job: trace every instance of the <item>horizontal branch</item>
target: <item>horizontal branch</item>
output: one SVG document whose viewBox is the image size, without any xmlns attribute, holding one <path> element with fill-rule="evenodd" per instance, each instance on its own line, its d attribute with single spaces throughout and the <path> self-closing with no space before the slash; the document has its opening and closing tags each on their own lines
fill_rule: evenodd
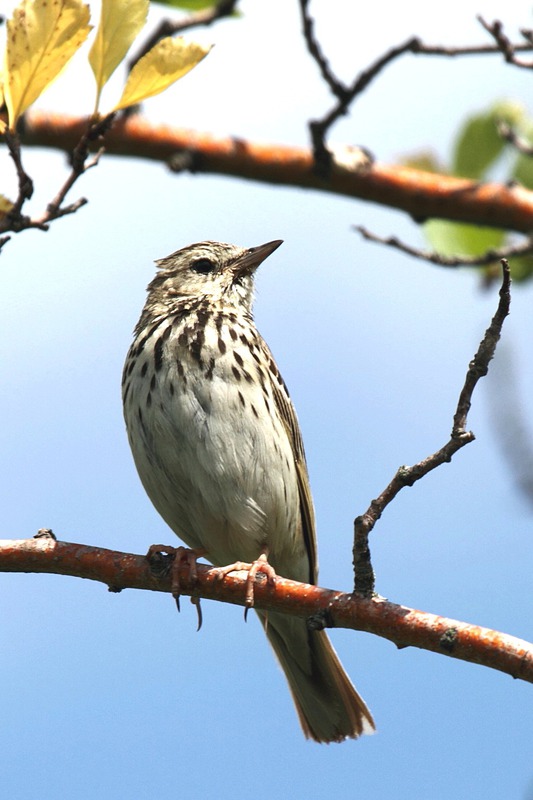
<svg viewBox="0 0 533 800">
<path fill-rule="evenodd" d="M 278 578 L 270 585 L 261 575 L 256 582 L 254 594 L 256 607 L 309 618 L 315 627 L 336 627 L 364 631 L 386 638 L 401 648 L 411 646 L 492 668 L 529 682 L 533 682 L 533 645 L 503 633 L 397 605 L 381 598 L 365 599 L 349 594 Z M 69 575 L 101 582 L 108 585 L 111 591 L 132 588 L 171 593 L 171 575 L 156 576 L 145 557 L 85 545 L 61 542 L 46 536 L 33 539 L 0 541 L 0 572 L 27 572 Z M 198 564 L 198 581 L 192 586 L 185 568 L 180 576 L 183 594 L 241 605 L 245 605 L 246 573 L 233 573 L 222 580 L 216 577 L 210 567 Z"/>
<path fill-rule="evenodd" d="M 138 116 L 118 121 L 105 137 L 105 151 L 117 155 L 164 161 L 179 160 L 182 169 L 192 172 L 222 174 L 261 182 L 313 189 L 358 198 L 404 211 L 418 221 L 434 218 L 443 218 L 527 233 L 533 230 L 533 192 L 517 186 L 511 187 L 496 183 L 480 184 L 466 179 L 426 172 L 406 167 L 381 164 L 361 165 L 361 158 L 350 161 L 350 149 L 338 150 L 335 165 L 329 178 L 320 178 L 314 170 L 313 155 L 311 149 L 269 144 L 261 144 L 230 137 L 218 138 L 207 133 L 155 125 Z M 27 115 L 21 140 L 23 145 L 53 148 L 69 151 L 74 148 L 86 129 L 87 119 L 34 111 Z"/>
</svg>

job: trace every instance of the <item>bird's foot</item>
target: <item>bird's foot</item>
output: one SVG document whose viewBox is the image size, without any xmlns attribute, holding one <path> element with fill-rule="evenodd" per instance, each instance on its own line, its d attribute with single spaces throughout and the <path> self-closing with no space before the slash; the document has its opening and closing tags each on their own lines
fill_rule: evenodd
<svg viewBox="0 0 533 800">
<path fill-rule="evenodd" d="M 154 545 L 149 547 L 146 557 L 152 567 L 161 569 L 161 565 L 167 563 L 165 567 L 166 571 L 171 570 L 171 591 L 179 612 L 180 608 L 180 598 L 183 580 L 182 575 L 182 570 L 186 569 L 186 581 L 188 585 L 196 583 L 197 579 L 197 559 L 205 555 L 206 551 L 202 548 L 192 549 L 181 546 L 177 547 L 166 545 Z M 196 607 L 198 618 L 198 631 L 202 624 L 202 613 L 199 597 L 190 597 L 191 601 Z M 165 557 L 169 557 L 171 563 L 170 565 Z"/>
<path fill-rule="evenodd" d="M 214 568 L 217 579 L 222 579 L 231 572 L 240 571 L 246 571 L 247 575 L 245 591 L 245 603 L 246 611 L 254 606 L 254 584 L 257 573 L 265 574 L 269 583 L 273 584 L 277 576 L 275 571 L 268 561 L 268 555 L 265 551 L 257 559 L 250 563 L 238 561 L 226 566 Z"/>
</svg>

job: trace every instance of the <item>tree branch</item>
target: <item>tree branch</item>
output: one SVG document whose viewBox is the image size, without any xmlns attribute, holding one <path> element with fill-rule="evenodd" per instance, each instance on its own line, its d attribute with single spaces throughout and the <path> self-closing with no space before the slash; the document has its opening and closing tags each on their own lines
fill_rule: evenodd
<svg viewBox="0 0 533 800">
<path fill-rule="evenodd" d="M 515 56 L 516 51 L 530 51 L 533 47 L 533 43 L 527 32 L 521 31 L 527 42 L 513 44 L 504 36 L 502 23 L 496 22 L 490 27 L 481 17 L 477 18 L 483 26 L 495 39 L 495 45 L 481 45 L 461 47 L 450 47 L 427 45 L 417 36 L 411 37 L 401 44 L 391 48 L 358 74 L 350 86 L 345 85 L 333 72 L 314 33 L 314 21 L 308 10 L 309 0 L 300 0 L 303 34 L 309 52 L 317 64 L 322 77 L 338 101 L 320 120 L 313 120 L 309 124 L 316 166 L 322 176 L 326 176 L 332 165 L 331 153 L 326 146 L 325 139 L 328 131 L 338 118 L 347 114 L 351 104 L 381 73 L 389 64 L 407 53 L 417 55 L 454 57 L 468 55 L 481 55 L 502 52 L 507 60 L 519 66 L 526 66 L 526 62 L 520 62 Z"/>
<path fill-rule="evenodd" d="M 431 173 L 406 167 L 381 164 L 362 164 L 360 150 L 356 150 L 356 159 L 349 147 L 336 151 L 334 168 L 327 179 L 317 176 L 313 170 L 314 161 L 311 149 L 269 144 L 261 144 L 231 137 L 218 138 L 209 134 L 184 129 L 153 125 L 140 116 L 118 121 L 105 137 L 106 152 L 122 156 L 152 159 L 166 162 L 180 153 L 186 169 L 194 173 L 221 174 L 272 184 L 300 187 L 358 198 L 404 211 L 420 222 L 430 218 L 441 218 L 529 233 L 533 230 L 533 193 L 521 187 L 490 183 L 480 184 L 467 179 Z M 70 151 L 80 139 L 87 126 L 86 119 L 45 113 L 34 110 L 27 114 L 23 145 L 46 147 Z"/>
<path fill-rule="evenodd" d="M 334 627 L 365 631 L 386 638 L 401 648 L 411 646 L 492 668 L 528 682 L 533 682 L 533 645 L 520 639 L 488 629 L 401 606 L 382 599 L 364 599 L 349 594 L 278 578 L 271 584 L 259 575 L 254 589 L 255 603 L 258 608 L 309 618 L 312 627 Z M 0 571 L 41 573 L 67 575 L 102 582 L 115 592 L 130 588 L 171 593 L 171 579 L 167 571 L 165 575 L 155 575 L 146 557 L 78 544 L 62 542 L 45 537 L 26 540 L 0 540 Z M 221 580 L 214 575 L 210 567 L 199 564 L 197 582 L 193 587 L 189 580 L 189 570 L 184 569 L 180 577 L 183 594 L 245 606 L 246 576 L 242 573 L 233 573 Z"/>
</svg>

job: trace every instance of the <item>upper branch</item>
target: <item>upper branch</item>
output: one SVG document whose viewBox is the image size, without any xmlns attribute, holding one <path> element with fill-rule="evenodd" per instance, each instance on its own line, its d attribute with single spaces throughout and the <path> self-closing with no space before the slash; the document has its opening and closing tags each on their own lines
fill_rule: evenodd
<svg viewBox="0 0 533 800">
<path fill-rule="evenodd" d="M 406 167 L 377 164 L 361 167 L 360 162 L 351 163 L 349 149 L 335 151 L 334 168 L 326 180 L 313 171 L 313 153 L 307 148 L 262 144 L 234 138 L 217 138 L 209 134 L 184 129 L 154 125 L 137 116 L 124 120 L 118 120 L 105 138 L 106 152 L 118 155 L 167 161 L 180 154 L 182 168 L 194 172 L 224 174 L 266 183 L 308 188 L 362 199 L 405 211 L 418 221 L 434 218 L 443 218 L 527 233 L 533 230 L 533 193 L 521 187 L 490 183 L 482 184 L 466 179 L 426 172 Z M 22 141 L 27 146 L 44 146 L 70 151 L 80 139 L 88 124 L 85 119 L 49 114 L 34 110 L 28 113 Z"/>
<path fill-rule="evenodd" d="M 488 629 L 409 608 L 380 599 L 362 599 L 349 594 L 278 578 L 272 584 L 258 576 L 254 590 L 255 605 L 259 608 L 310 618 L 314 626 L 339 627 L 369 632 L 392 641 L 399 647 L 413 646 L 501 671 L 528 682 L 533 682 L 533 645 L 520 639 Z M 0 540 L 0 572 L 30 572 L 68 575 L 102 582 L 108 585 L 111 591 L 133 588 L 171 593 L 171 579 L 169 575 L 154 575 L 146 557 L 78 544 L 59 542 L 47 537 L 27 540 Z M 184 569 L 180 577 L 180 590 L 186 594 L 245 606 L 246 573 L 231 573 L 222 582 L 211 568 L 199 564 L 196 584 L 190 585 L 190 570 Z"/>
</svg>

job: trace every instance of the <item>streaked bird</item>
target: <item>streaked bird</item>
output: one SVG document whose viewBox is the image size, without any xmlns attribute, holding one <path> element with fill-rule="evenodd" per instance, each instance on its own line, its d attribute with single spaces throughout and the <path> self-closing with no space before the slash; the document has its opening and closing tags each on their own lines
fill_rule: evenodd
<svg viewBox="0 0 533 800">
<path fill-rule="evenodd" d="M 267 560 L 279 576 L 316 585 L 318 571 L 314 513 L 303 445 L 295 410 L 272 354 L 254 324 L 252 312 L 254 275 L 259 264 L 282 244 L 280 240 L 247 249 L 230 244 L 208 241 L 188 246 L 157 262 L 158 271 L 148 288 L 148 294 L 122 374 L 124 411 L 130 445 L 141 482 L 158 512 L 185 544 L 220 568 L 237 561 L 251 562 L 261 569 Z M 371 714 L 349 680 L 325 632 L 309 630 L 304 619 L 261 610 L 257 612 L 288 681 L 305 736 L 320 742 L 337 742 L 375 730 Z"/>
</svg>

